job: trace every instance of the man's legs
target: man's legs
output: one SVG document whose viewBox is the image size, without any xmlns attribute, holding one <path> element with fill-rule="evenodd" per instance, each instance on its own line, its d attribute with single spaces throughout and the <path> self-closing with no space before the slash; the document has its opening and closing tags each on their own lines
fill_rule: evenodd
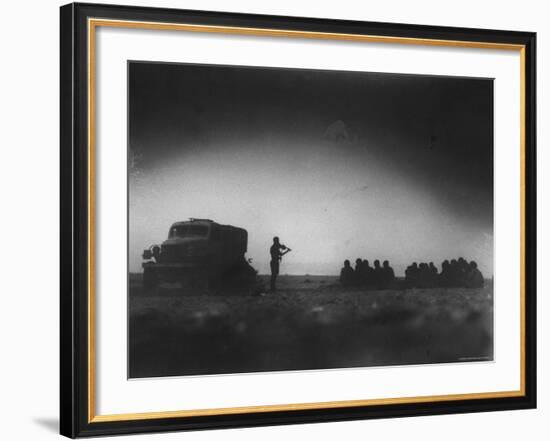
<svg viewBox="0 0 550 441">
<path fill-rule="evenodd" d="M 270 290 L 272 291 L 276 291 L 276 278 L 278 274 L 279 270 L 279 266 L 278 262 L 271 261 L 270 264 L 271 269 L 271 273 Z"/>
</svg>

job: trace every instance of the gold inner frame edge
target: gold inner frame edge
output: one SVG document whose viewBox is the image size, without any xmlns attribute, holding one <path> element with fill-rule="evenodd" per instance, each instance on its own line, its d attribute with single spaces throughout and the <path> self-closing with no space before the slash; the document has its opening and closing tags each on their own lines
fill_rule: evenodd
<svg viewBox="0 0 550 441">
<path fill-rule="evenodd" d="M 419 403 L 514 397 L 525 396 L 525 194 L 526 190 L 525 177 L 525 146 L 526 68 L 526 45 L 460 40 L 449 40 L 319 32 L 223 26 L 102 19 L 88 18 L 88 25 L 88 170 L 88 412 L 88 423 L 142 420 L 251 413 L 339 408 L 381 405 Z M 267 405 L 168 411 L 96 415 L 95 382 L 95 225 L 95 80 L 95 39 L 97 27 L 115 27 L 122 28 L 233 34 L 272 37 L 283 37 L 398 44 L 504 50 L 518 51 L 520 55 L 520 229 L 520 385 L 520 390 L 475 393 L 389 398 Z"/>
</svg>

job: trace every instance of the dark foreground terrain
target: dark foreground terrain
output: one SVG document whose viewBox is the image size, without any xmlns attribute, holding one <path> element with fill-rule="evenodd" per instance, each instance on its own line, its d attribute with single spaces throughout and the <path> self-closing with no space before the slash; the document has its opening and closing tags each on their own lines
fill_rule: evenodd
<svg viewBox="0 0 550 441">
<path fill-rule="evenodd" d="M 129 374 L 130 378 L 267 371 L 316 369 L 493 360 L 493 300 L 492 283 L 487 281 L 484 289 L 449 288 L 369 291 L 341 287 L 334 276 L 280 276 L 277 293 L 258 292 L 254 295 L 209 295 L 186 292 L 176 285 L 165 285 L 150 294 L 143 292 L 140 274 L 131 274 L 130 279 L 129 302 Z M 267 278 L 260 275 L 260 281 L 267 286 Z"/>
</svg>

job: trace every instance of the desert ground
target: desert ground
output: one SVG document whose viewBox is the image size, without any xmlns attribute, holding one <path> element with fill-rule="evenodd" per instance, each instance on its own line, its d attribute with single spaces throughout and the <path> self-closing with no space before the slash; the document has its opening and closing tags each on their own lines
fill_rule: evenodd
<svg viewBox="0 0 550 441">
<path fill-rule="evenodd" d="M 259 276 L 260 288 L 253 293 L 208 294 L 190 292 L 177 285 L 163 285 L 149 294 L 142 289 L 141 274 L 131 274 L 129 293 L 129 372 L 130 378 L 272 371 L 363 367 L 433 363 L 489 361 L 493 359 L 493 295 L 492 282 L 487 280 L 483 289 L 441 288 L 424 289 L 372 290 L 342 287 L 335 276 L 279 276 L 277 293 L 269 293 L 260 287 L 269 285 L 268 276 Z"/>
</svg>

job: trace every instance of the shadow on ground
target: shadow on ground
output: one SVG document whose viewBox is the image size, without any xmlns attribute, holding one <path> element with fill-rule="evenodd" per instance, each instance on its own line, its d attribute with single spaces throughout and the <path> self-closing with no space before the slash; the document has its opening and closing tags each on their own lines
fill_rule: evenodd
<svg viewBox="0 0 550 441">
<path fill-rule="evenodd" d="M 59 431 L 59 422 L 58 418 L 38 417 L 34 417 L 33 421 L 36 425 L 40 426 L 50 432 L 58 433 Z"/>
</svg>

